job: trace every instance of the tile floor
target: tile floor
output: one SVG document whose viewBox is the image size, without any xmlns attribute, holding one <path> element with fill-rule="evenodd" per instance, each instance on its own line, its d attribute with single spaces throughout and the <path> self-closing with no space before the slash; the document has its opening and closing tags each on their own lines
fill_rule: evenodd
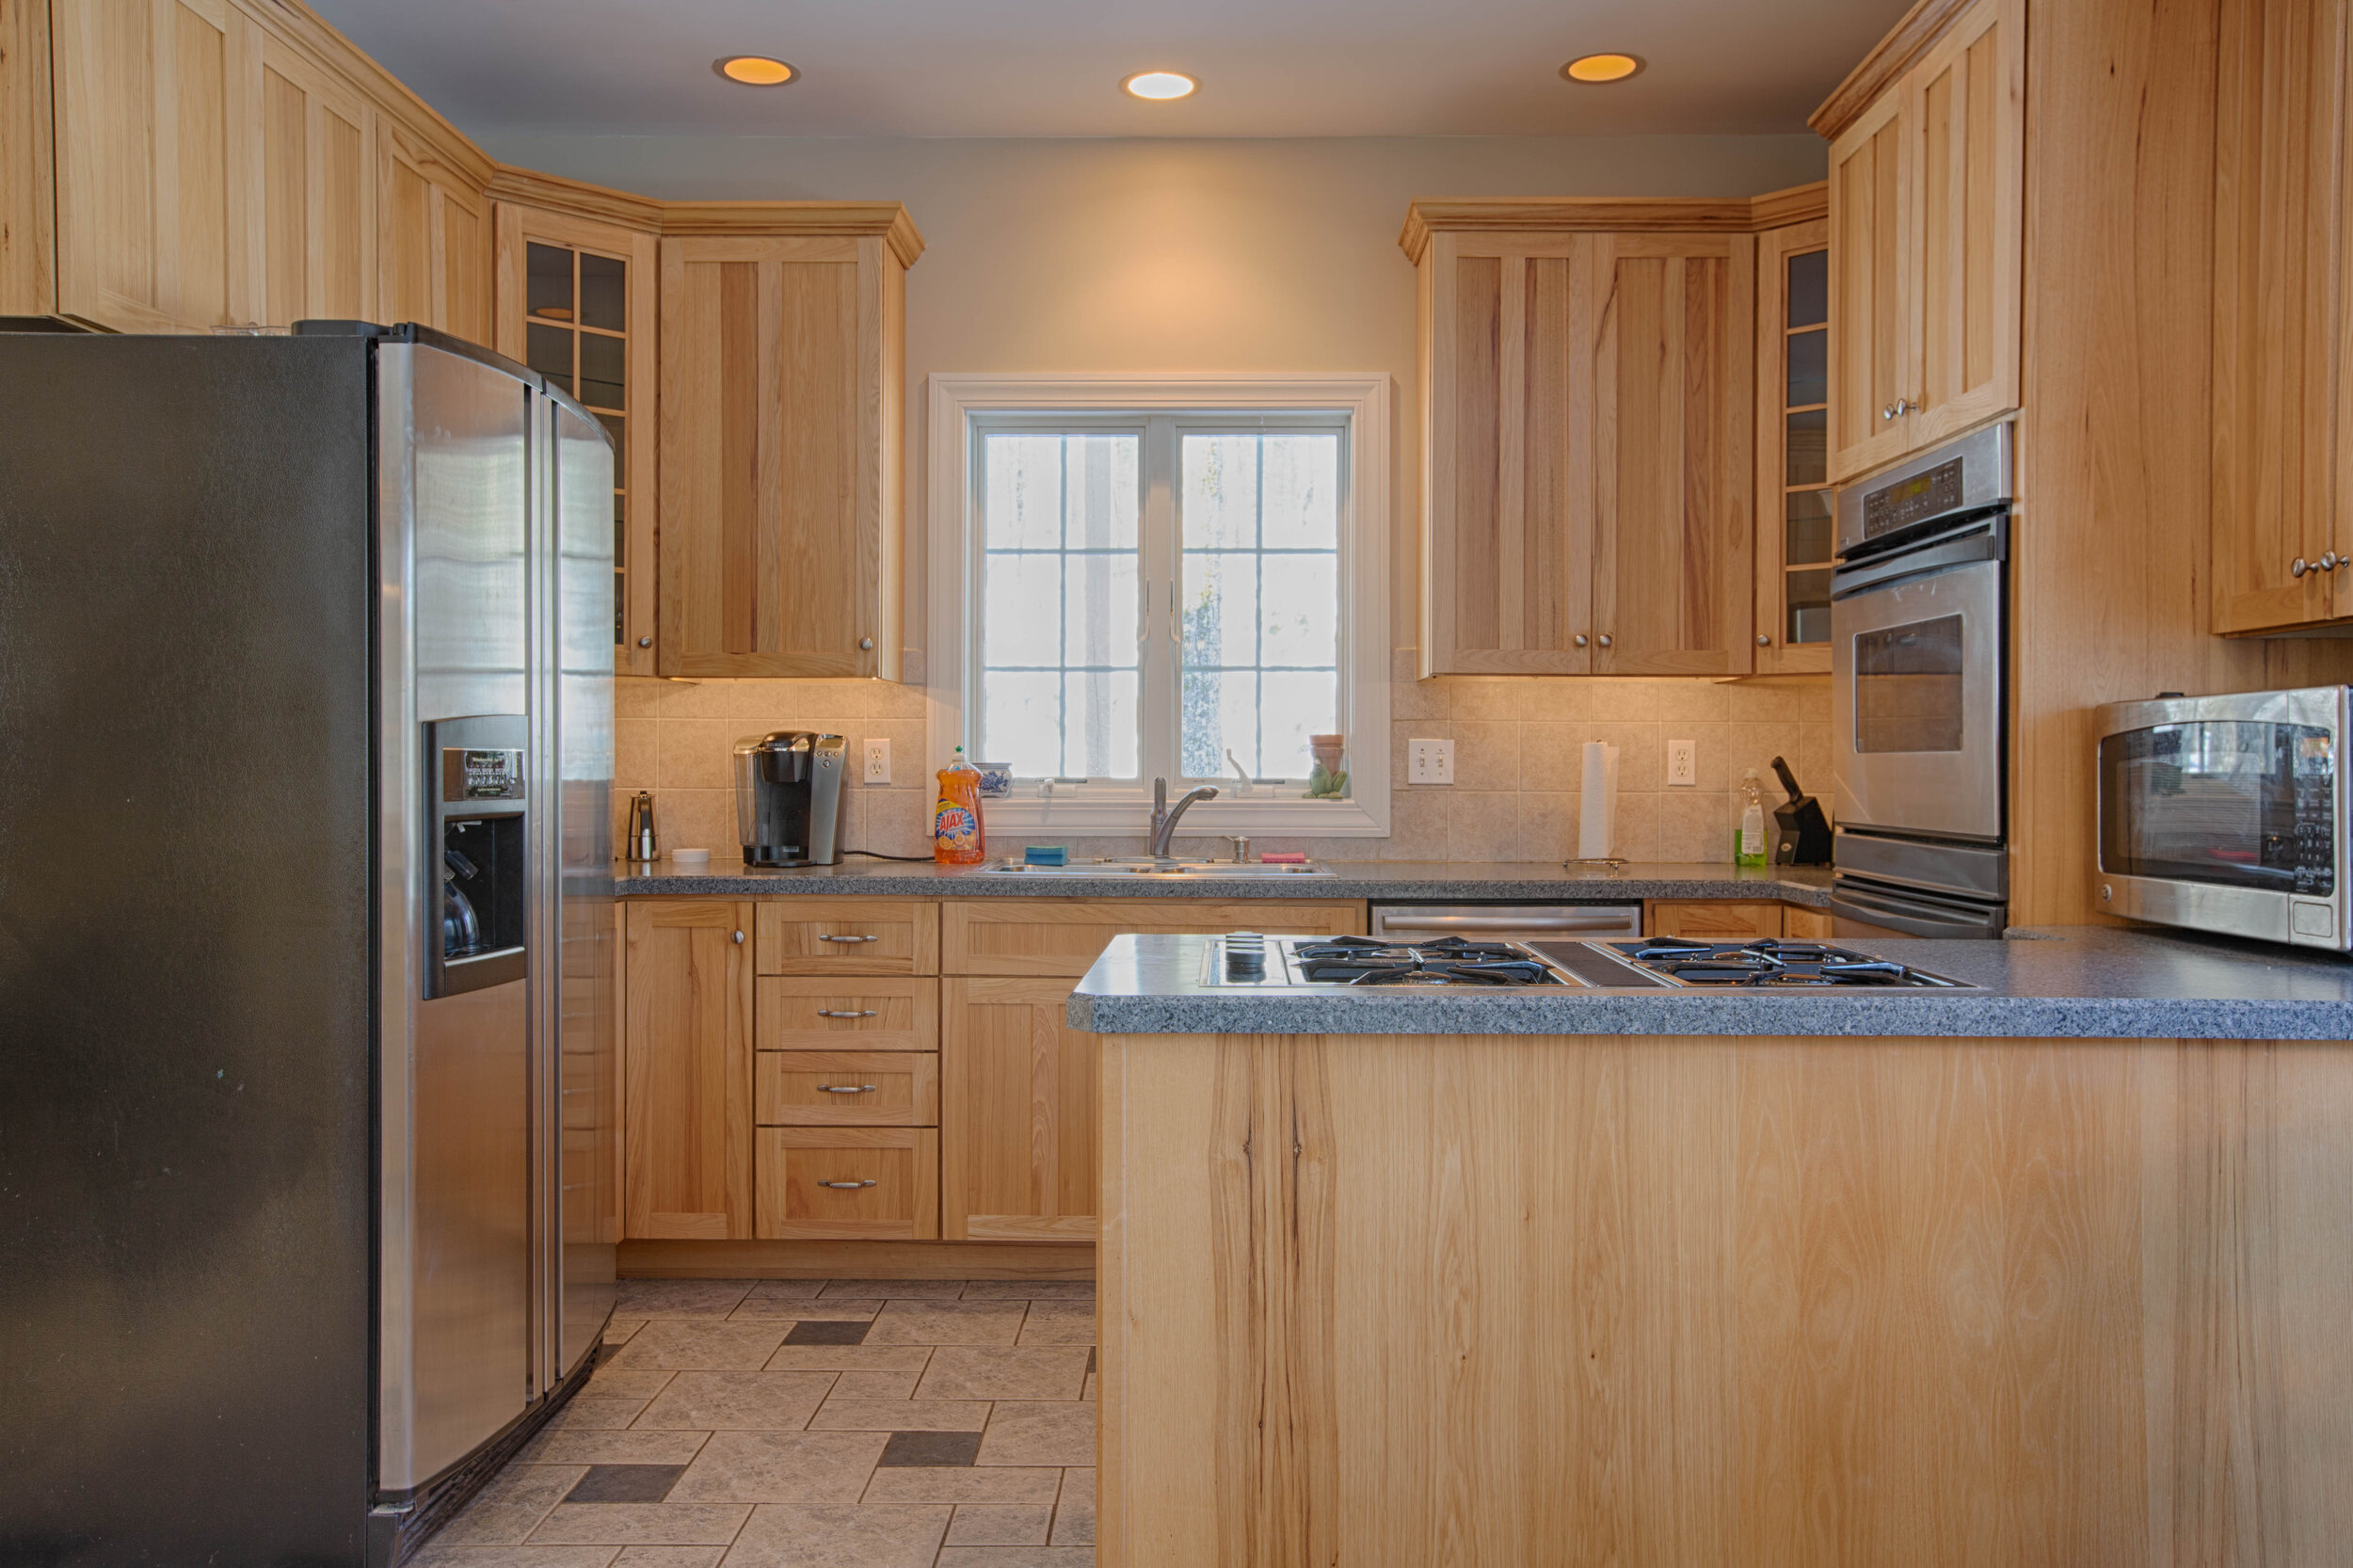
<svg viewBox="0 0 2353 1568">
<path fill-rule="evenodd" d="M 624 1281 L 601 1361 L 585 1386 L 484 1491 L 412 1560 L 415 1568 L 1093 1568 L 1095 1443 L 1094 1289 L 1082 1281 Z"/>
</svg>

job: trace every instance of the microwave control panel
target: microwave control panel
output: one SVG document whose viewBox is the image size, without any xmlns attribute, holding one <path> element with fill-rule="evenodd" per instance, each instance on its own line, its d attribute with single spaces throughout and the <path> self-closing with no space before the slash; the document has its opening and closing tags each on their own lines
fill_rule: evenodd
<svg viewBox="0 0 2353 1568">
<path fill-rule="evenodd" d="M 2295 727 L 2286 731 L 2294 753 L 2291 760 L 2295 811 L 2295 891 L 2326 897 L 2334 890 L 2336 849 L 2335 802 L 2337 795 L 2336 772 L 2331 735 L 2324 730 Z"/>
</svg>

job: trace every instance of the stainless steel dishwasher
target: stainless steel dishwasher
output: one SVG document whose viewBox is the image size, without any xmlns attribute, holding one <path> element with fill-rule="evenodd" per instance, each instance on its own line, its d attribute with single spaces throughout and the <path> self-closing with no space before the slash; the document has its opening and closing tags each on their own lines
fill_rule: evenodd
<svg viewBox="0 0 2353 1568">
<path fill-rule="evenodd" d="M 1525 941 L 1571 937 L 1595 939 L 1639 939 L 1642 935 L 1642 912 L 1641 904 L 1407 904 L 1373 903 L 1370 907 L 1369 936 L 1424 943 L 1451 935 L 1474 941 Z"/>
</svg>

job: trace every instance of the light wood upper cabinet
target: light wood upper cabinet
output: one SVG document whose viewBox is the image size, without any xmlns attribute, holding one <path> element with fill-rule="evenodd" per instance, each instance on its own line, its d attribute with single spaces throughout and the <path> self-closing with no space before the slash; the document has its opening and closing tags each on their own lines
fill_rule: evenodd
<svg viewBox="0 0 2353 1568">
<path fill-rule="evenodd" d="M 58 312 L 103 328 L 136 332 L 194 331 L 258 322 L 253 215 L 260 197 L 258 37 L 247 16 L 222 0 L 54 0 L 51 11 L 56 120 Z"/>
<path fill-rule="evenodd" d="M 1843 482 L 2018 407 L 2023 288 L 2024 0 L 1979 0 L 1958 17 L 1902 76 L 1834 139 L 1830 155 L 1834 359 L 1832 413 L 1832 475 Z"/>
<path fill-rule="evenodd" d="M 1593 236 L 1593 674 L 1670 675 L 1744 673 L 1751 667 L 1753 598 L 1752 506 L 1754 241 L 1751 235 L 1618 234 Z"/>
<path fill-rule="evenodd" d="M 654 547 L 656 239 L 649 232 L 503 200 L 494 204 L 493 347 L 548 376 L 592 410 L 613 439 L 615 453 L 615 658 L 616 674 L 654 674 Z"/>
<path fill-rule="evenodd" d="M 378 314 L 387 323 L 417 322 L 487 347 L 491 338 L 491 206 L 484 192 L 419 140 L 387 122 L 379 122 L 377 152 L 378 206 Z"/>
<path fill-rule="evenodd" d="M 1753 572 L 1754 212 L 1752 202 L 1553 200 L 1414 204 L 1401 243 L 1419 271 L 1424 472 L 1422 674 L 1721 674 L 1749 672 L 1755 591 Z M 1764 200 L 1776 214 L 1792 206 L 1785 192 Z"/>
<path fill-rule="evenodd" d="M 1756 355 L 1756 673 L 1765 674 L 1822 673 L 1830 668 L 1828 624 L 1833 512 L 1827 468 L 1827 379 L 1833 335 L 1828 317 L 1829 228 L 1824 219 L 1768 231 L 1758 236 Z"/>
<path fill-rule="evenodd" d="M 1440 234 L 1434 234 L 1420 267 L 1428 521 L 1422 646 L 1433 660 L 1431 673 L 1584 674 L 1592 668 L 1593 508 L 1592 465 L 1593 243 L 1591 235 Z"/>
<path fill-rule="evenodd" d="M 901 672 L 903 539 L 904 276 L 920 245 L 902 208 L 776 207 L 775 232 L 666 235 L 661 243 L 660 541 L 658 668 L 666 677 L 899 677 Z"/>
<path fill-rule="evenodd" d="M 624 1105 L 624 1230 L 629 1239 L 749 1239 L 754 1225 L 753 1157 L 754 1098 L 752 904 L 732 900 L 632 900 L 627 915 Z"/>
<path fill-rule="evenodd" d="M 256 212 L 261 229 L 261 321 L 282 327 L 302 319 L 373 320 L 376 313 L 376 183 L 371 153 L 376 135 L 376 112 L 358 94 L 280 40 L 263 37 L 260 70 L 261 182 Z"/>
<path fill-rule="evenodd" d="M 2281 630 L 2353 615 L 2353 567 L 2313 567 L 2353 553 L 2353 455 L 2345 450 L 2345 396 L 2353 393 L 2353 314 L 2345 297 L 2348 209 L 2346 149 L 2346 0 L 2224 0 L 2218 51 L 2213 391 L 2213 565 L 2216 631 Z"/>
</svg>

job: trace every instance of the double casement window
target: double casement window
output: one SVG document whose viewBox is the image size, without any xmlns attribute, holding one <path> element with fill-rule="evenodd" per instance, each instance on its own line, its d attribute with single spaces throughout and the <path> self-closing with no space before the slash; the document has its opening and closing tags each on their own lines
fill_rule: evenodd
<svg viewBox="0 0 2353 1568">
<path fill-rule="evenodd" d="M 1362 400 L 1336 407 L 943 408 L 935 386 L 935 418 L 961 418 L 960 473 L 934 474 L 961 492 L 961 658 L 934 678 L 952 681 L 955 736 L 976 760 L 1010 764 L 1018 800 L 1054 803 L 1053 820 L 1092 828 L 1080 806 L 1131 801 L 1161 777 L 1175 786 L 1217 782 L 1222 796 L 1203 821 L 1312 834 L 1380 832 L 1385 822 L 1386 706 L 1385 530 L 1364 516 L 1368 425 Z M 1310 736 L 1346 736 L 1349 798 L 1309 801 Z M 991 803 L 1000 819 L 1023 813 Z"/>
</svg>

